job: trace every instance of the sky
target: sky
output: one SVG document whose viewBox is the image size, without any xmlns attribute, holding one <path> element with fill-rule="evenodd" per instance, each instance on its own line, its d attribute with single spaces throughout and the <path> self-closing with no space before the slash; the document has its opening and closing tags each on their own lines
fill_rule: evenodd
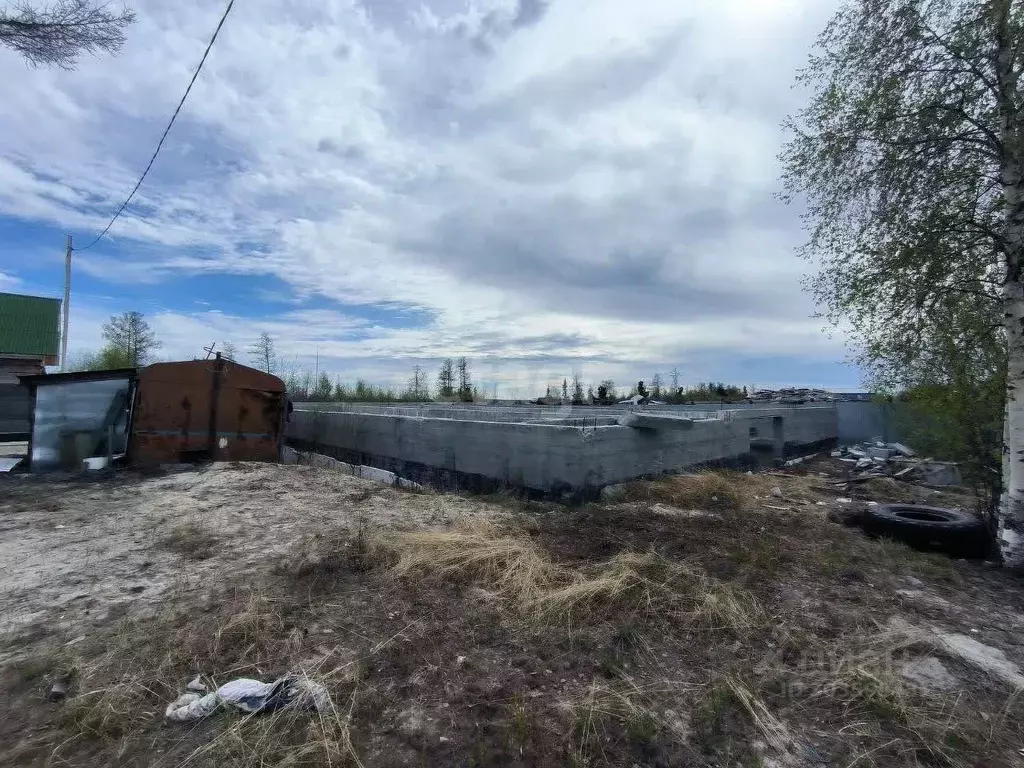
<svg viewBox="0 0 1024 768">
<path fill-rule="evenodd" d="M 418 364 L 433 378 L 441 357 L 467 356 L 477 384 L 500 397 L 533 396 L 577 373 L 589 384 L 610 378 L 623 385 L 677 368 L 683 383 L 718 380 L 762 387 L 797 385 L 856 390 L 861 382 L 840 333 L 827 331 L 801 281 L 814 266 L 796 254 L 805 239 L 798 208 L 778 201 L 783 119 L 807 100 L 793 80 L 836 4 L 825 0 L 239 0 L 146 182 L 106 237 L 73 257 L 70 357 L 100 346 L 103 321 L 128 309 L 143 312 L 160 339 L 162 359 L 192 359 L 213 341 L 245 350 L 262 330 L 274 337 L 282 370 L 315 367 L 343 380 L 402 386 Z M 30 68 L 14 52 L 0 48 L 0 76 L 7 85 L 0 111 L 0 291 L 62 296 L 65 235 L 80 249 L 92 242 L 136 183 L 224 8 L 208 0 L 128 0 L 138 17 L 119 56 L 83 57 L 75 71 Z"/>
</svg>

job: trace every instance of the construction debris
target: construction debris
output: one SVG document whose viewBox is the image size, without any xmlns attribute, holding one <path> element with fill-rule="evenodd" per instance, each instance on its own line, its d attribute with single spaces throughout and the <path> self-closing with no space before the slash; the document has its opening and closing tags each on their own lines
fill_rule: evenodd
<svg viewBox="0 0 1024 768">
<path fill-rule="evenodd" d="M 799 404 L 819 402 L 834 402 L 843 398 L 837 396 L 833 393 L 818 389 L 806 388 L 784 388 L 777 390 L 763 389 L 752 393 L 746 398 L 746 402 L 757 403 L 766 403 Z"/>
<path fill-rule="evenodd" d="M 303 709 L 326 713 L 331 709 L 330 697 L 325 688 L 301 675 L 282 677 L 271 683 L 245 678 L 234 680 L 219 687 L 215 692 L 204 694 L 191 690 L 197 679 L 189 683 L 190 692 L 181 695 L 167 706 L 164 718 L 177 722 L 188 722 L 203 719 L 222 707 L 232 708 L 247 714 L 285 709 Z"/>
<path fill-rule="evenodd" d="M 876 478 L 889 477 L 925 485 L 951 486 L 963 484 L 958 465 L 950 462 L 940 462 L 930 458 L 918 458 L 912 449 L 901 443 L 886 443 L 879 438 L 859 444 L 846 446 L 831 452 L 831 457 L 850 465 L 848 482 L 860 482 Z"/>
</svg>

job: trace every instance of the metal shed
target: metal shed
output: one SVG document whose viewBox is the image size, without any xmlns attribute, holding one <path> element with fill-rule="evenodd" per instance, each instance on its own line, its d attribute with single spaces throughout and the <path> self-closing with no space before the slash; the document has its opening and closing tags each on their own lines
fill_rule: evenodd
<svg viewBox="0 0 1024 768">
<path fill-rule="evenodd" d="M 216 359 L 152 364 L 139 372 L 136 392 L 128 460 L 135 465 L 183 461 L 278 461 L 281 454 L 286 406 L 285 384 L 278 377 L 223 359 L 218 355 Z"/>
<path fill-rule="evenodd" d="M 64 468 L 81 469 L 83 459 L 96 456 L 116 456 L 124 454 L 127 446 L 132 404 L 136 385 L 136 368 L 29 376 L 20 377 L 21 384 L 29 388 L 30 418 L 29 463 L 33 470 Z"/>
</svg>

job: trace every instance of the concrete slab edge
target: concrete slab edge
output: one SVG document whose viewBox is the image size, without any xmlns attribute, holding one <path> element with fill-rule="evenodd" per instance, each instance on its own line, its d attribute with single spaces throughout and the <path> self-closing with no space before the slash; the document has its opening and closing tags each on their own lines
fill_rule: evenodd
<svg viewBox="0 0 1024 768">
<path fill-rule="evenodd" d="M 285 454 L 282 459 L 284 464 L 297 463 L 333 470 L 345 474 L 389 485 L 394 485 L 411 490 L 423 490 L 423 485 L 398 476 L 393 472 L 366 465 L 354 465 L 317 453 L 301 453 L 290 448 L 285 448 Z"/>
</svg>

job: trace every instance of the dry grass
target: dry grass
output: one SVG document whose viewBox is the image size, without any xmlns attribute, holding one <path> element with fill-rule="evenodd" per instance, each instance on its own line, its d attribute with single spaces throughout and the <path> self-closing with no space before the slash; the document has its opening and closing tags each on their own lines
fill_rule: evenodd
<svg viewBox="0 0 1024 768">
<path fill-rule="evenodd" d="M 602 682 L 591 682 L 582 697 L 569 704 L 571 727 L 569 753 L 569 765 L 583 767 L 592 763 L 596 753 L 601 752 L 612 742 L 620 740 L 628 743 L 632 750 L 642 753 L 649 750 L 655 743 L 664 727 L 662 719 L 652 707 L 649 699 L 652 694 L 662 691 L 649 688 L 642 688 L 630 679 L 624 679 L 615 687 Z"/>
<path fill-rule="evenodd" d="M 66 704 L 51 762 L 76 764 L 71 758 L 82 741 L 98 743 L 120 755 L 151 749 L 151 741 L 169 727 L 178 730 L 176 757 L 160 764 L 171 766 L 201 765 L 232 766 L 270 765 L 283 766 L 362 766 L 349 729 L 358 693 L 357 667 L 350 661 L 343 663 L 329 650 L 321 656 L 302 645 L 302 633 L 288 627 L 286 604 L 254 589 L 223 601 L 211 615 L 194 617 L 172 610 L 154 619 L 126 621 L 99 646 L 82 645 L 75 660 L 75 691 Z M 310 713 L 284 710 L 256 715 L 217 713 L 200 746 L 184 748 L 182 740 L 199 725 L 167 726 L 163 721 L 163 708 L 182 691 L 186 682 L 199 671 L 210 673 L 206 680 L 215 687 L 239 676 L 271 679 L 285 672 L 302 675 L 326 686 L 332 695 L 331 711 Z"/>
<path fill-rule="evenodd" d="M 360 522 L 351 528 L 306 528 L 277 570 L 245 573 L 248 584 L 210 599 L 185 583 L 155 618 L 127 620 L 65 650 L 74 657 L 29 658 L 12 671 L 10 718 L 45 716 L 20 728 L 12 750 L 0 749 L 2 764 L 204 766 L 330 766 L 395 765 L 550 766 L 823 764 L 852 767 L 1005 765 L 1017 749 L 1021 704 L 952 666 L 965 688 L 954 695 L 927 694 L 900 676 L 904 657 L 934 650 L 907 636 L 880 631 L 896 609 L 887 575 L 916 573 L 952 590 L 959 566 L 826 523 L 811 494 L 818 473 L 792 479 L 714 472 L 636 486 L 639 497 L 687 508 L 715 509 L 716 516 L 670 518 L 598 506 L 467 520 L 443 529 L 377 533 Z M 296 672 L 327 686 L 334 704 L 329 712 L 277 712 L 251 717 L 223 711 L 206 722 L 178 727 L 163 722 L 163 709 L 198 672 L 213 686 L 241 676 L 266 680 Z M 72 695 L 61 705 L 41 702 L 57 667 L 76 670 Z M 204 532 L 200 526 L 175 528 L 167 545 L 188 557 Z M 788 513 L 763 510 L 774 485 L 782 485 Z M 405 709 L 419 713 L 417 730 L 406 733 Z"/>
<path fill-rule="evenodd" d="M 358 688 L 353 688 L 348 700 L 338 704 L 333 702 L 329 712 L 310 713 L 280 710 L 266 714 L 258 714 L 235 717 L 210 741 L 195 749 L 179 762 L 178 766 L 197 764 L 246 768 L 252 766 L 329 766 L 362 768 L 363 764 L 352 739 L 352 713 L 358 697 Z"/>
<path fill-rule="evenodd" d="M 768 708 L 765 703 L 740 681 L 735 679 L 729 679 L 728 684 L 733 695 L 746 711 L 767 745 L 777 752 L 787 752 L 793 741 L 788 729 L 782 723 Z"/>
<path fill-rule="evenodd" d="M 379 538 L 379 548 L 393 557 L 389 572 L 397 578 L 425 574 L 474 581 L 491 589 L 500 597 L 523 606 L 534 604 L 559 576 L 559 570 L 530 539 L 524 536 L 504 532 L 492 522 L 484 520 L 464 521 L 449 529 L 395 533 Z"/>
<path fill-rule="evenodd" d="M 839 646 L 845 655 L 839 657 L 833 668 L 804 676 L 811 689 L 807 701 L 812 705 L 827 700 L 842 706 L 852 723 L 848 730 L 851 736 L 879 738 L 884 731 L 891 735 L 885 750 L 902 757 L 927 757 L 927 762 L 955 767 L 968 765 L 960 749 L 968 741 L 969 722 L 977 715 L 956 696 L 939 695 L 919 689 L 900 673 L 901 666 L 910 656 L 935 649 L 919 635 L 909 635 L 897 630 L 883 632 L 868 641 L 853 639 Z M 857 765 L 875 765 L 873 753 L 858 756 Z"/>
<path fill-rule="evenodd" d="M 302 537 L 281 564 L 280 570 L 295 581 L 312 586 L 328 586 L 349 572 L 365 570 L 372 566 L 376 555 L 366 534 L 365 524 L 360 520 L 354 533 L 348 527 L 327 528 Z"/>
<path fill-rule="evenodd" d="M 583 568 L 568 578 L 572 581 L 564 586 L 555 586 L 541 593 L 535 604 L 543 613 L 556 616 L 588 611 L 604 606 L 648 617 L 669 617 L 693 626 L 711 629 L 746 630 L 761 622 L 763 612 L 757 601 L 746 591 L 718 581 L 696 568 L 672 561 L 653 552 L 644 553 L 624 552 L 606 562 Z"/>
<path fill-rule="evenodd" d="M 584 615 L 603 608 L 619 614 L 639 614 L 651 619 L 665 618 L 708 629 L 746 630 L 760 622 L 764 611 L 748 592 L 712 578 L 698 568 L 671 561 L 656 553 L 623 552 L 602 563 L 572 567 L 555 563 L 528 535 L 503 529 L 491 522 L 477 520 L 462 523 L 450 529 L 396 533 L 382 538 L 371 547 L 390 553 L 390 574 L 395 577 L 430 576 L 473 583 L 530 615 L 548 619 Z"/>
<path fill-rule="evenodd" d="M 734 472 L 709 471 L 688 475 L 675 475 L 652 481 L 628 483 L 626 487 L 625 497 L 630 500 L 637 501 L 662 502 L 685 509 L 714 510 L 738 510 L 746 507 L 755 493 L 749 478 Z"/>
<path fill-rule="evenodd" d="M 163 547 L 177 553 L 188 560 L 206 560 L 213 556 L 221 544 L 221 538 L 197 523 L 186 523 L 176 527 L 166 536 L 160 542 Z"/>
</svg>

